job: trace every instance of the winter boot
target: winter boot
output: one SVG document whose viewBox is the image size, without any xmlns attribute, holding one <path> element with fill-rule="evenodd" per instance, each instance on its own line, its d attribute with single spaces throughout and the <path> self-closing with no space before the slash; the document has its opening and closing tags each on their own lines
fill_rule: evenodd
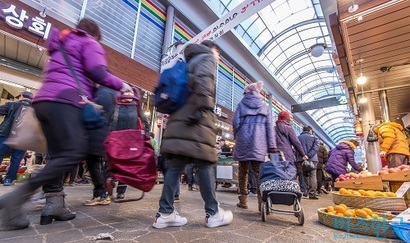
<svg viewBox="0 0 410 243">
<path fill-rule="evenodd" d="M 66 221 L 74 219 L 76 216 L 76 214 L 72 212 L 66 207 L 65 202 L 65 196 L 64 191 L 60 191 L 62 192 L 45 193 L 46 200 L 46 204 L 42 212 L 40 221 L 40 225 L 44 225 L 51 224 L 53 220 L 54 219 L 60 221 Z"/>
<path fill-rule="evenodd" d="M 236 206 L 242 208 L 247 209 L 248 207 L 248 196 L 246 195 L 240 195 L 238 196 L 239 200 L 239 203 L 236 204 Z"/>
<path fill-rule="evenodd" d="M 34 193 L 33 191 L 29 191 L 26 187 L 23 186 L 11 192 L 0 197 L 0 213 L 1 213 L 0 217 L 1 225 L 4 230 L 16 230 L 23 229 L 28 227 L 30 222 L 22 212 L 22 207 L 26 201 L 30 200 L 29 199 Z"/>
</svg>

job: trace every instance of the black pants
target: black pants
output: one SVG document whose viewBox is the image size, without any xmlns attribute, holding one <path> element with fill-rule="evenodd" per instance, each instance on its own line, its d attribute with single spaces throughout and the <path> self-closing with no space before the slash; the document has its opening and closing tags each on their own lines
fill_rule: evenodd
<svg viewBox="0 0 410 243">
<path fill-rule="evenodd" d="M 95 155 L 88 155 L 86 162 L 87 163 L 87 167 L 94 185 L 93 193 L 93 197 L 95 198 L 104 195 L 106 192 L 105 184 L 106 180 L 106 173 L 105 162 L 103 158 L 99 156 Z"/>
<path fill-rule="evenodd" d="M 86 159 L 87 147 L 87 142 L 85 130 L 80 120 L 80 109 L 70 105 L 52 102 L 39 102 L 32 105 L 40 122 L 47 141 L 49 159 L 44 168 L 37 176 L 30 178 L 29 182 L 24 185 L 28 189 L 33 191 L 42 186 L 45 193 L 50 192 L 59 192 L 63 190 L 64 178 L 65 173 L 72 171 L 80 162 Z"/>
</svg>

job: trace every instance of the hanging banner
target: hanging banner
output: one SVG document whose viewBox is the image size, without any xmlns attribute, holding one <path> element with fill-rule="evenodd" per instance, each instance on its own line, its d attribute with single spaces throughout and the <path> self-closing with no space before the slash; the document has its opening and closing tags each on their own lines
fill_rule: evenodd
<svg viewBox="0 0 410 243">
<path fill-rule="evenodd" d="M 240 4 L 229 12 L 224 15 L 219 19 L 183 45 L 183 48 L 180 49 L 183 50 L 186 45 L 193 43 L 200 43 L 205 40 L 214 40 L 218 38 L 239 24 L 267 6 L 276 0 L 246 0 Z M 162 59 L 161 63 L 162 67 L 162 70 L 167 68 L 168 64 L 173 63 L 172 60 L 174 60 L 178 55 L 182 53 L 182 52 L 175 52 L 168 56 Z"/>
</svg>

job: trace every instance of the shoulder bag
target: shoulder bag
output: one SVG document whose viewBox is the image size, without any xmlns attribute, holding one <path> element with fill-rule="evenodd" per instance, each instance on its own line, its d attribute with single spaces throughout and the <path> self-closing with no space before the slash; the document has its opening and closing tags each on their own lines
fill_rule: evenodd
<svg viewBox="0 0 410 243">
<path fill-rule="evenodd" d="M 277 153 L 273 153 L 269 154 L 269 160 L 260 164 L 259 183 L 270 180 L 279 180 L 277 179 L 286 180 L 295 180 L 296 178 L 297 171 L 295 166 L 292 162 L 286 161 L 284 157 L 282 152 Z"/>
<path fill-rule="evenodd" d="M 108 168 L 114 180 L 121 182 L 146 192 L 150 191 L 155 184 L 157 176 L 157 167 L 155 159 L 155 153 L 150 141 L 149 135 L 142 129 L 142 124 L 140 119 L 138 119 L 138 129 L 130 129 L 114 131 L 110 132 L 104 143 L 108 159 Z M 115 108 L 113 122 L 117 124 L 119 109 L 119 105 L 117 104 Z"/>
<path fill-rule="evenodd" d="M 76 74 L 73 68 L 72 64 L 67 55 L 67 53 L 62 42 L 60 42 L 60 49 L 67 65 L 71 73 L 77 84 L 80 95 L 84 103 L 81 109 L 81 119 L 84 125 L 87 130 L 93 130 L 101 128 L 105 126 L 106 122 L 101 112 L 102 107 L 90 101 L 85 94 L 83 90 Z"/>
<path fill-rule="evenodd" d="M 374 142 L 378 141 L 378 134 L 373 131 L 374 125 L 370 127 L 367 138 L 366 137 L 367 142 Z"/>
</svg>

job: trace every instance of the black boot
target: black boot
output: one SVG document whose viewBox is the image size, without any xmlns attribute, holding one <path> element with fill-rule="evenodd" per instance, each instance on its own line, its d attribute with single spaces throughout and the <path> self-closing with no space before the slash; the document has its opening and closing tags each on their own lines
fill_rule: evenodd
<svg viewBox="0 0 410 243">
<path fill-rule="evenodd" d="M 40 225 L 44 225 L 51 224 L 53 220 L 54 219 L 60 221 L 66 221 L 74 219 L 76 216 L 76 214 L 70 211 L 65 205 L 65 196 L 64 191 L 60 191 L 62 192 L 46 193 L 45 192 L 46 201 L 46 205 L 43 210 L 41 216 Z"/>
<path fill-rule="evenodd" d="M 23 186 L 11 192 L 0 197 L 0 219 L 3 230 L 15 230 L 24 229 L 28 227 L 30 222 L 22 212 L 22 207 L 27 200 L 35 193 L 31 191 L 23 185 Z"/>
</svg>

